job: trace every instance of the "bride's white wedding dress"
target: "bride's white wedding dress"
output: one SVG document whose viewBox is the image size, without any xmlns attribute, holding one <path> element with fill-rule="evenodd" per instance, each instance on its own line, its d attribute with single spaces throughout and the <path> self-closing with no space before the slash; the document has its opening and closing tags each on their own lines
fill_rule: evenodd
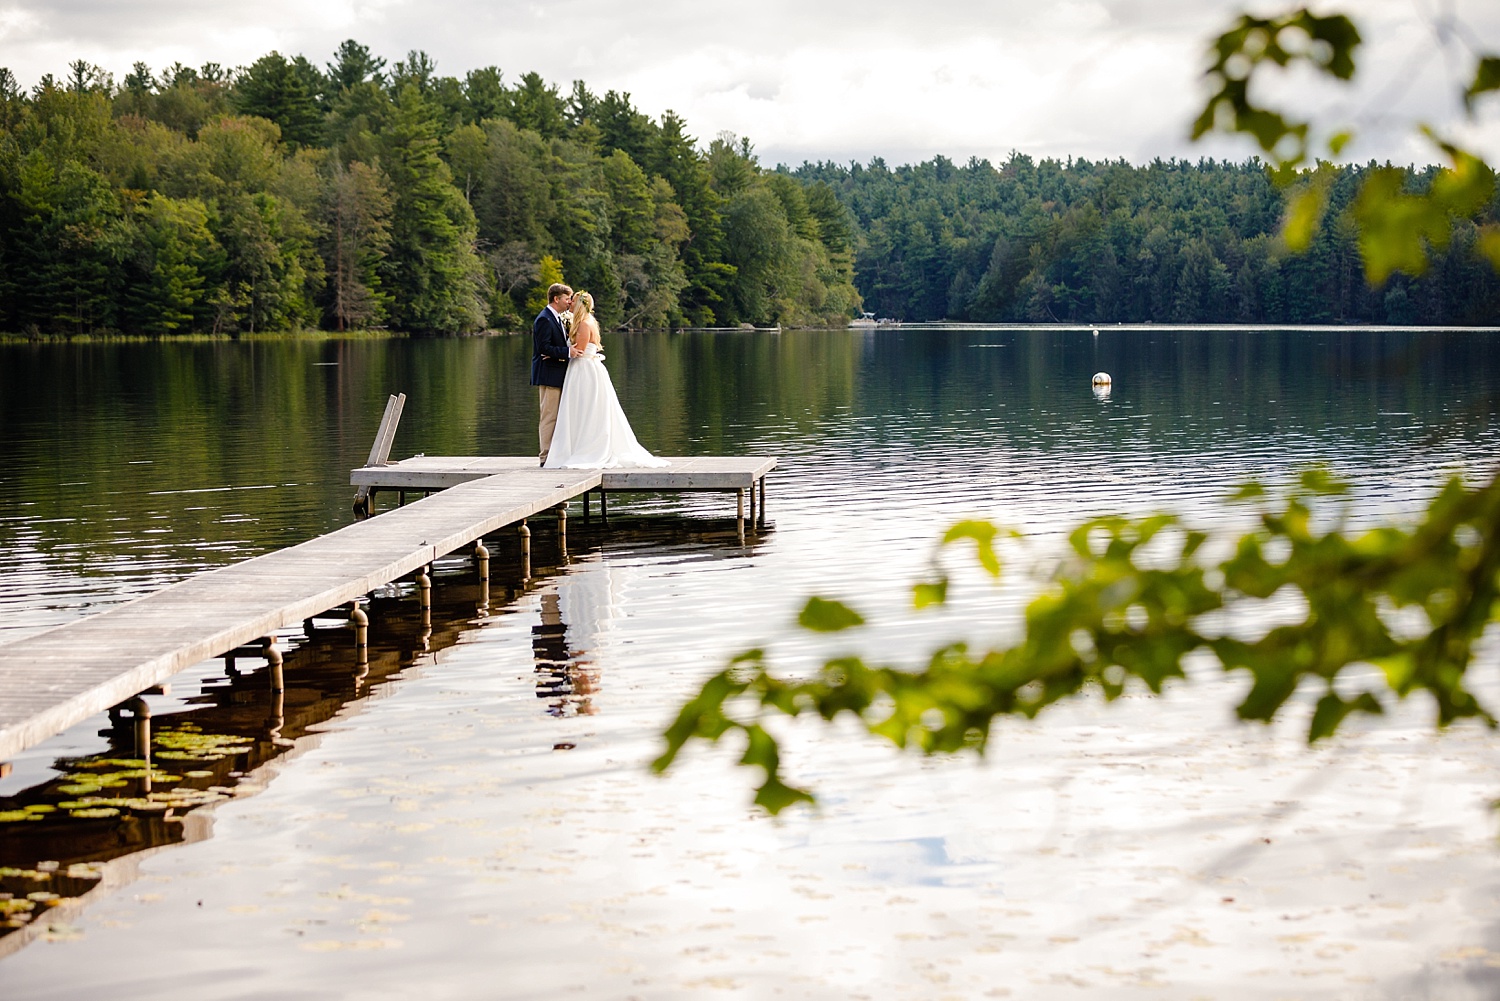
<svg viewBox="0 0 1500 1001">
<path fill-rule="evenodd" d="M 589 343 L 582 355 L 571 360 L 567 366 L 554 434 L 544 468 L 662 467 L 670 464 L 668 460 L 657 458 L 639 444 L 622 409 L 597 344 Z"/>
</svg>

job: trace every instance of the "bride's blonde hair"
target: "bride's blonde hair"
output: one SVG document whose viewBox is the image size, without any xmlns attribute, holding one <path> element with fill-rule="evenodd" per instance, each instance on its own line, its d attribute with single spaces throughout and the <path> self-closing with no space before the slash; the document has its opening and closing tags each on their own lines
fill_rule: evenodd
<svg viewBox="0 0 1500 1001">
<path fill-rule="evenodd" d="M 585 291 L 575 292 L 571 311 L 574 315 L 576 321 L 592 314 L 594 306 L 594 302 L 591 294 Z"/>
</svg>

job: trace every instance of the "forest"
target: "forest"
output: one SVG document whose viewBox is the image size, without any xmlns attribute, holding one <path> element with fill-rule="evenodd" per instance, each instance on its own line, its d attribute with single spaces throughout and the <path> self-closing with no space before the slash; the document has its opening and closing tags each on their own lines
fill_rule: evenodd
<svg viewBox="0 0 1500 1001">
<path fill-rule="evenodd" d="M 1123 161 L 1041 160 L 1015 153 L 999 168 L 976 158 L 961 167 L 941 157 L 916 166 L 806 164 L 792 174 L 804 183 L 828 183 L 854 215 L 857 244 L 855 282 L 869 310 L 900 319 L 990 322 L 1073 322 L 1493 324 L 1500 318 L 1500 278 L 1475 248 L 1481 223 L 1500 219 L 1500 205 L 1492 202 L 1478 219 L 1458 220 L 1448 246 L 1432 248 L 1432 264 L 1422 276 L 1395 275 L 1379 288 L 1367 284 L 1353 221 L 1345 212 L 1374 163 L 1358 166 L 1317 165 L 1331 176 L 1328 219 L 1305 254 L 1291 253 L 1280 236 L 1287 194 L 1262 162 L 1158 160 L 1139 167 Z M 1421 191 L 1436 177 L 1437 167 L 1406 170 L 1408 187 Z"/>
<path fill-rule="evenodd" d="M 380 327 L 418 334 L 527 329 L 547 285 L 560 279 L 591 291 L 605 326 L 842 325 L 858 309 L 849 218 L 829 187 L 758 168 L 751 144 L 725 136 L 701 145 L 671 111 L 649 119 L 623 93 L 594 94 L 580 81 L 566 95 L 531 72 L 509 84 L 495 66 L 444 77 L 420 51 L 389 67 L 365 46 L 349 40 L 324 67 L 273 52 L 242 69 L 174 66 L 159 76 L 140 63 L 118 83 L 103 69 L 77 60 L 64 80 L 46 77 L 24 94 L 12 72 L 0 68 L 0 330 L 36 334 L 247 332 L 324 327 L 335 330 Z"/>
<path fill-rule="evenodd" d="M 1480 219 L 1461 222 L 1428 271 L 1371 288 L 1364 282 L 1354 228 L 1338 217 L 1368 167 L 1318 166 L 1332 175 L 1332 215 L 1306 255 L 1290 254 L 1279 235 L 1286 195 L 1259 161 L 1057 161 L 1014 153 L 999 167 L 977 158 L 960 167 L 944 157 L 891 169 L 883 162 L 763 167 L 750 141 L 725 133 L 703 143 L 672 110 L 652 118 L 615 90 L 600 96 L 579 80 L 565 93 L 533 72 L 510 81 L 494 66 L 445 77 L 420 50 L 391 65 L 351 39 L 325 65 L 273 52 L 242 68 L 173 66 L 157 74 L 140 62 L 120 80 L 83 60 L 23 91 L 12 72 L 0 67 L 0 330 L 34 336 L 383 329 L 423 334 L 526 329 L 552 280 L 592 290 L 605 327 L 842 326 L 862 309 L 905 321 L 1359 323 L 1489 323 L 1498 313 L 1500 281 L 1473 251 L 1479 223 L 1500 216 L 1492 203 Z M 1408 170 L 1413 189 L 1431 182 L 1433 168 Z"/>
</svg>

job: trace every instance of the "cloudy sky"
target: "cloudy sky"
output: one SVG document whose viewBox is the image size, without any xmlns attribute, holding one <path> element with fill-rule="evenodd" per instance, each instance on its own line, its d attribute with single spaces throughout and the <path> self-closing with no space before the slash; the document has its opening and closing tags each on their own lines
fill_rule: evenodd
<svg viewBox="0 0 1500 1001">
<path fill-rule="evenodd" d="M 493 63 L 511 80 L 532 69 L 563 87 L 582 78 L 596 91 L 623 90 L 652 117 L 669 108 L 681 114 L 701 139 L 726 131 L 750 137 L 766 164 L 812 159 L 913 162 L 941 153 L 961 162 L 974 155 L 1002 161 L 1012 149 L 1038 156 L 1124 157 L 1139 163 L 1155 156 L 1248 155 L 1244 143 L 1189 144 L 1185 134 L 1198 101 L 1205 42 L 1245 4 L 1233 0 L 835 0 L 768 0 L 730 5 L 707 0 L 491 0 L 192 0 L 0 0 L 0 58 L 27 87 L 48 71 L 62 77 L 70 60 L 84 58 L 122 76 L 137 59 L 156 69 L 173 63 L 243 65 L 273 49 L 326 63 L 340 40 L 353 37 L 394 62 L 412 48 L 426 49 L 446 75 Z M 1500 50 L 1500 5 L 1490 0 L 1345 0 L 1367 40 L 1358 87 L 1328 88 L 1293 79 L 1284 85 L 1321 109 L 1324 122 L 1354 121 L 1361 137 L 1348 156 L 1426 162 L 1433 154 L 1410 134 L 1413 121 L 1432 121 L 1493 158 L 1500 158 L 1500 95 L 1486 102 L 1477 121 L 1464 121 L 1455 103 L 1456 81 L 1472 67 L 1473 49 Z M 1457 32 L 1440 30 L 1447 15 L 1457 16 Z M 1255 3 L 1264 13 L 1287 5 Z"/>
</svg>

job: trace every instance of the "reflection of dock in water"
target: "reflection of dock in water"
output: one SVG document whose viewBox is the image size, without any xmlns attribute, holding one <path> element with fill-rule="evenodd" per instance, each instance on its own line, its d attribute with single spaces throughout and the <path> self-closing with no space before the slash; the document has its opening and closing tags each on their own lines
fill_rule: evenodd
<svg viewBox="0 0 1500 1001">
<path fill-rule="evenodd" d="M 304 739 L 378 689 L 456 643 L 491 612 L 528 596 L 537 603 L 532 635 L 536 696 L 553 716 L 589 715 L 600 684 L 597 644 L 617 602 L 608 565 L 587 562 L 589 550 L 667 546 L 702 547 L 706 557 L 738 558 L 745 551 L 726 522 L 650 517 L 618 521 L 607 530 L 601 519 L 574 533 L 582 563 L 569 556 L 565 538 L 549 532 L 536 541 L 535 563 L 518 538 L 492 540 L 491 579 L 478 580 L 463 557 L 439 562 L 426 605 L 419 585 L 383 587 L 367 599 L 368 647 L 363 660 L 353 654 L 349 624 L 343 616 L 321 616 L 280 637 L 285 651 L 278 671 L 260 646 L 226 651 L 220 673 L 211 661 L 201 665 L 202 689 L 168 694 L 177 705 L 150 720 L 148 754 L 144 754 L 134 722 L 122 716 L 98 734 L 109 742 L 100 752 L 54 760 L 51 778 L 0 799 L 0 871 L 0 896 L 11 894 L 13 918 L 0 913 L 0 960 L 85 905 L 88 891 L 131 883 L 140 860 L 165 846 L 202 840 L 212 833 L 212 811 L 199 808 L 259 791 L 277 771 L 277 762 L 313 747 Z M 34 893 L 59 898 L 26 901 Z M 575 572 L 554 572 L 572 562 Z"/>
<path fill-rule="evenodd" d="M 180 701 L 185 710 L 155 718 L 147 755 L 131 725 L 114 725 L 99 732 L 109 742 L 106 750 L 84 756 L 58 759 L 53 767 L 62 774 L 13 796 L 0 797 L 0 818 L 27 813 L 30 819 L 0 822 L 0 891 L 18 902 L 37 892 L 60 897 L 0 922 L 0 959 L 24 945 L 33 935 L 16 933 L 46 912 L 49 924 L 66 917 L 74 899 L 103 882 L 127 882 L 133 878 L 134 863 L 122 871 L 102 864 L 177 844 L 201 840 L 211 833 L 211 815 L 197 809 L 258 790 L 269 777 L 265 767 L 293 750 L 295 743 L 410 666 L 423 654 L 452 646 L 472 620 L 482 588 L 469 581 L 444 586 L 437 620 L 406 597 L 373 597 L 370 601 L 372 622 L 368 656 L 362 664 L 354 664 L 344 623 L 312 624 L 311 631 L 293 638 L 283 662 L 285 684 L 279 692 L 273 683 L 272 666 L 259 649 L 226 652 L 222 677 L 205 679 L 201 691 Z"/>
</svg>

